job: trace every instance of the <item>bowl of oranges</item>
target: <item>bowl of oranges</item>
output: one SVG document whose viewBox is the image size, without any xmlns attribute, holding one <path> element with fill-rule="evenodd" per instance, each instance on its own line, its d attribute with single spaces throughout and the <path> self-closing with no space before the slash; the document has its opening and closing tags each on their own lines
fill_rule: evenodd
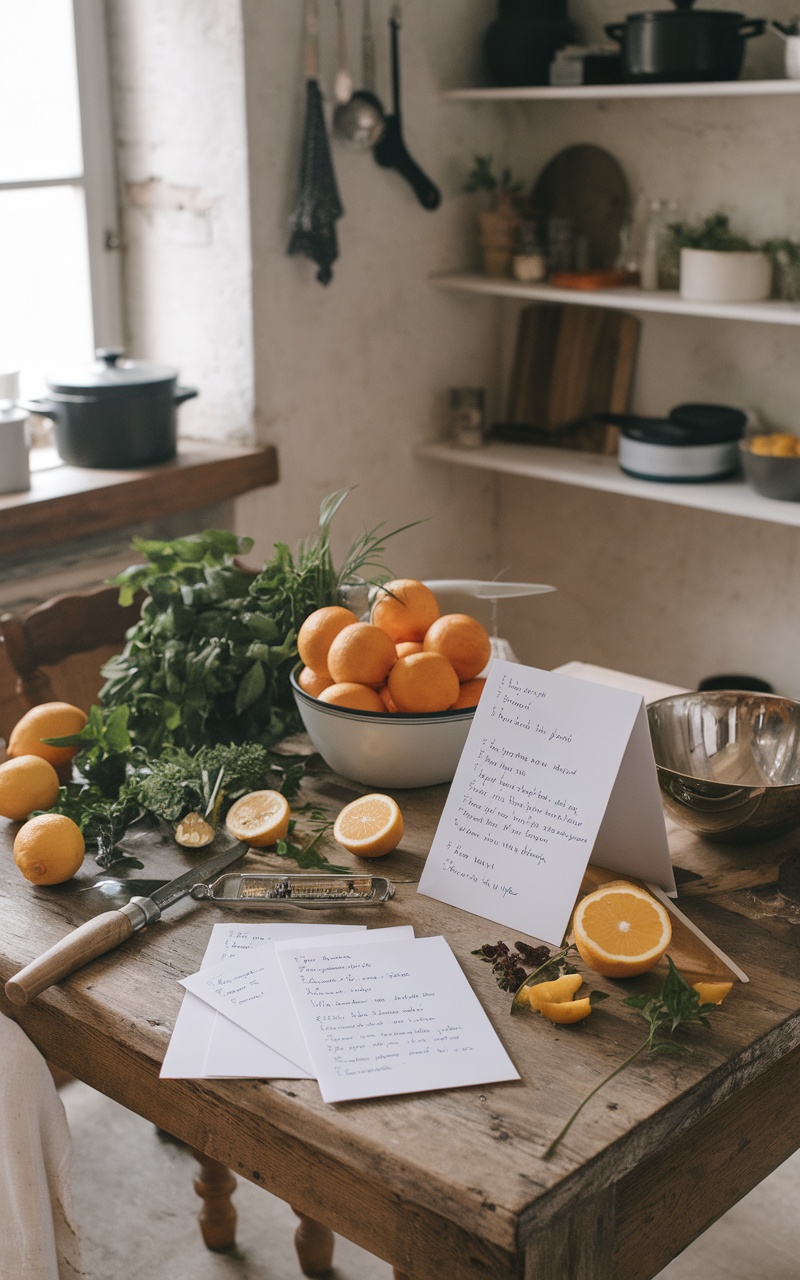
<svg viewBox="0 0 800 1280">
<path fill-rule="evenodd" d="M 485 681 L 483 674 L 492 656 L 491 640 L 483 624 L 466 613 L 442 614 L 435 593 L 424 583 L 411 579 L 396 579 L 378 588 L 365 619 L 340 605 L 318 609 L 303 622 L 298 635 L 299 664 L 291 679 L 296 704 L 311 742 L 333 771 L 370 787 L 413 788 L 452 781 Z"/>
</svg>

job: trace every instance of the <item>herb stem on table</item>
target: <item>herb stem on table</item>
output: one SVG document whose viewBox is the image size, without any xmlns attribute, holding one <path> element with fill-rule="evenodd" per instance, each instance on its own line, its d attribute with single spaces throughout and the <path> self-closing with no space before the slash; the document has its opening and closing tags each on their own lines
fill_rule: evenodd
<svg viewBox="0 0 800 1280">
<path fill-rule="evenodd" d="M 587 1103 L 607 1084 L 635 1061 L 645 1051 L 658 1056 L 682 1056 L 692 1053 L 690 1049 L 674 1040 L 674 1034 L 680 1027 L 692 1023 L 699 1023 L 709 1029 L 708 1014 L 717 1008 L 716 1004 L 702 1003 L 698 992 L 688 984 L 675 966 L 671 958 L 667 956 L 668 972 L 660 989 L 653 994 L 630 996 L 622 1002 L 633 1009 L 646 1021 L 648 1031 L 644 1041 L 582 1100 L 544 1152 L 543 1159 L 550 1159 L 564 1137 Z"/>
</svg>

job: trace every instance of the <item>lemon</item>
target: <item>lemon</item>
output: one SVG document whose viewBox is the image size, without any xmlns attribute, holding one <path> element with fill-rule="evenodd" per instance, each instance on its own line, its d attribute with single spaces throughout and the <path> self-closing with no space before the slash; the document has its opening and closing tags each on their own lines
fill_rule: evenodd
<svg viewBox="0 0 800 1280">
<path fill-rule="evenodd" d="M 79 827 L 67 816 L 56 814 L 43 814 L 29 820 L 18 831 L 13 848 L 15 862 L 27 880 L 40 885 L 52 885 L 61 883 L 71 878 L 82 866 L 85 850 L 84 839 Z"/>
</svg>

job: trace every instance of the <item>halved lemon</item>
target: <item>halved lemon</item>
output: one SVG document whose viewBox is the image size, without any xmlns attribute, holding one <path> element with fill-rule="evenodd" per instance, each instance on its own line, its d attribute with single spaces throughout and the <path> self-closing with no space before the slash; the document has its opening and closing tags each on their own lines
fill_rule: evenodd
<svg viewBox="0 0 800 1280">
<path fill-rule="evenodd" d="M 584 962 L 600 975 L 616 978 L 632 977 L 648 971 L 661 959 L 670 943 L 672 931 L 669 916 L 663 905 L 638 886 L 622 881 L 616 881 L 599 888 L 582 899 L 576 907 L 573 919 L 575 945 Z"/>
<path fill-rule="evenodd" d="M 397 848 L 404 834 L 404 825 L 401 812 L 396 802 L 387 795 L 376 793 L 361 797 L 345 806 L 340 812 L 335 822 L 333 832 L 335 840 L 350 852 L 361 857 L 380 857 Z"/>
<path fill-rule="evenodd" d="M 234 837 L 254 847 L 270 846 L 287 836 L 290 818 L 289 803 L 281 793 L 271 790 L 262 790 L 250 793 L 242 797 L 233 804 L 226 817 L 226 826 Z"/>
</svg>

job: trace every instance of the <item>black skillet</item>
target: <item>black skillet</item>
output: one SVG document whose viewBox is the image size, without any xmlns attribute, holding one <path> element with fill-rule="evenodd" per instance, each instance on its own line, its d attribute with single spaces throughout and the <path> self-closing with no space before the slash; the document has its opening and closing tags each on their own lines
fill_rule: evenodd
<svg viewBox="0 0 800 1280">
<path fill-rule="evenodd" d="M 422 206 L 430 211 L 436 209 L 442 200 L 440 190 L 427 176 L 411 157 L 406 147 L 402 132 L 400 96 L 399 41 L 400 15 L 399 6 L 395 6 L 390 19 L 393 113 L 387 116 L 384 133 L 373 149 L 376 162 L 384 168 L 394 168 L 410 184 Z"/>
</svg>

